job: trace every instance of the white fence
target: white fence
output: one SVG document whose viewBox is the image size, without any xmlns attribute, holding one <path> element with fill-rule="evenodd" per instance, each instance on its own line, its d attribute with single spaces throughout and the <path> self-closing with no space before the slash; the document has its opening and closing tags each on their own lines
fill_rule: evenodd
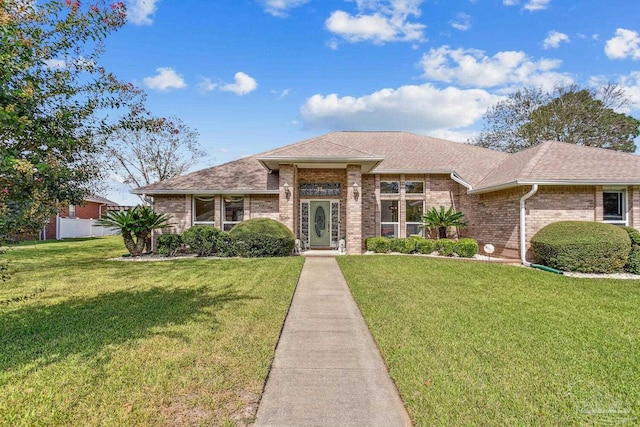
<svg viewBox="0 0 640 427">
<path fill-rule="evenodd" d="M 56 237 L 59 239 L 81 237 L 92 237 L 112 235 L 117 234 L 118 230 L 113 229 L 100 226 L 94 226 L 95 220 L 91 219 L 82 219 L 58 218 L 58 234 Z"/>
</svg>

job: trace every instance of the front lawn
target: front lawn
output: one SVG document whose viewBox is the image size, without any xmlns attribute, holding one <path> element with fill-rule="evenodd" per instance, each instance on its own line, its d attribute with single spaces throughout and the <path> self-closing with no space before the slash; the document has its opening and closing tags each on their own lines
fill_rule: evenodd
<svg viewBox="0 0 640 427">
<path fill-rule="evenodd" d="M 416 426 L 491 425 L 637 425 L 640 420 L 640 281 L 587 279 L 570 278 L 521 267 L 416 257 L 358 256 L 337 259 Z"/>
<path fill-rule="evenodd" d="M 0 286 L 0 425 L 20 426 L 45 425 L 242 425 L 252 421 L 274 350 L 303 262 L 302 258 L 201 260 L 195 259 L 158 262 L 118 262 L 105 260 L 126 252 L 119 236 L 66 242 L 50 242 L 18 246 L 10 251 L 12 279 Z"/>
</svg>

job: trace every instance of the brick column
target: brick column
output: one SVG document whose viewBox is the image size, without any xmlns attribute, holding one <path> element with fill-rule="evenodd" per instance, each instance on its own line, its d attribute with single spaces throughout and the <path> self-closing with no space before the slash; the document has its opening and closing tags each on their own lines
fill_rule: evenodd
<svg viewBox="0 0 640 427">
<path fill-rule="evenodd" d="M 601 186 L 596 186 L 595 189 L 595 216 L 594 220 L 597 221 L 603 221 L 604 217 L 603 208 L 603 187 Z"/>
<path fill-rule="evenodd" d="M 629 188 L 629 193 L 628 198 L 630 206 L 629 207 L 630 216 L 629 221 L 629 226 L 640 229 L 640 186 L 633 186 Z"/>
<path fill-rule="evenodd" d="M 279 173 L 279 221 L 285 225 L 297 236 L 294 225 L 294 208 L 295 204 L 294 202 L 295 198 L 294 196 L 296 192 L 295 171 L 293 165 L 281 165 Z M 285 191 L 284 184 L 288 184 L 289 194 L 290 194 L 288 200 Z"/>
<path fill-rule="evenodd" d="M 346 207 L 346 244 L 347 254 L 361 254 L 363 245 L 362 236 L 362 177 L 360 165 L 347 165 L 347 187 L 346 192 L 347 196 Z M 356 201 L 353 185 L 357 184 L 359 194 Z"/>
</svg>

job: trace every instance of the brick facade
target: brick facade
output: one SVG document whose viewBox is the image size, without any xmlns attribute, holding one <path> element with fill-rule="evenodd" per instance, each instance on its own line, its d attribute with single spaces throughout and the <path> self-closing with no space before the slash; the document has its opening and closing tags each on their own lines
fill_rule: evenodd
<svg viewBox="0 0 640 427">
<path fill-rule="evenodd" d="M 451 207 L 465 214 L 468 227 L 461 231 L 460 237 L 471 237 L 479 241 L 480 249 L 489 242 L 496 247 L 496 255 L 519 258 L 519 199 L 530 190 L 532 186 L 523 186 L 511 189 L 479 194 L 467 194 L 467 190 L 445 174 L 424 175 L 418 174 L 395 175 L 361 174 L 360 166 L 350 165 L 345 169 L 299 169 L 292 165 L 280 167 L 280 194 L 244 195 L 244 218 L 270 218 L 285 223 L 299 238 L 300 230 L 300 206 L 299 183 L 340 183 L 341 191 L 339 198 L 327 196 L 304 198 L 318 200 L 328 199 L 340 201 L 340 211 L 339 238 L 346 238 L 348 253 L 360 253 L 363 249 L 366 238 L 380 235 L 380 200 L 399 200 L 399 237 L 406 237 L 405 204 L 407 200 L 424 200 L 424 212 L 433 207 Z M 568 220 L 591 221 L 602 221 L 602 186 L 540 186 L 538 192 L 526 201 L 526 235 L 527 241 L 541 228 L 553 222 Z M 156 195 L 154 207 L 157 211 L 172 214 L 174 227 L 161 231 L 174 233 L 183 231 L 192 225 L 192 195 Z M 627 187 L 627 214 L 629 225 L 640 229 L 640 186 Z M 380 181 L 399 181 L 400 189 L 399 194 L 380 194 Z M 424 194 L 406 193 L 404 184 L 408 181 L 424 181 Z M 222 225 L 222 196 L 215 196 L 215 220 L 218 227 Z M 358 185 L 359 199 L 354 198 L 353 183 Z M 285 182 L 289 187 L 290 197 L 286 197 L 284 189 Z"/>
</svg>

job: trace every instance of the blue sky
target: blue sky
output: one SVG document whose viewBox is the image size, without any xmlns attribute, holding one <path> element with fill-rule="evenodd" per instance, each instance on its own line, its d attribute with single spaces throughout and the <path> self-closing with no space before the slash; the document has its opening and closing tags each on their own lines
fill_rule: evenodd
<svg viewBox="0 0 640 427">
<path fill-rule="evenodd" d="M 521 87 L 576 83 L 586 87 L 612 81 L 624 87 L 635 104 L 628 113 L 640 119 L 640 1 L 630 0 L 185 0 L 128 0 L 128 23 L 107 40 L 103 64 L 122 79 L 133 82 L 148 91 L 148 108 L 158 116 L 177 116 L 200 132 L 200 142 L 209 155 L 197 168 L 214 165 L 335 130 L 403 130 L 463 142 L 476 135 L 482 127 L 482 114 L 507 94 Z M 108 196 L 121 203 L 136 203 L 118 184 Z"/>
</svg>

